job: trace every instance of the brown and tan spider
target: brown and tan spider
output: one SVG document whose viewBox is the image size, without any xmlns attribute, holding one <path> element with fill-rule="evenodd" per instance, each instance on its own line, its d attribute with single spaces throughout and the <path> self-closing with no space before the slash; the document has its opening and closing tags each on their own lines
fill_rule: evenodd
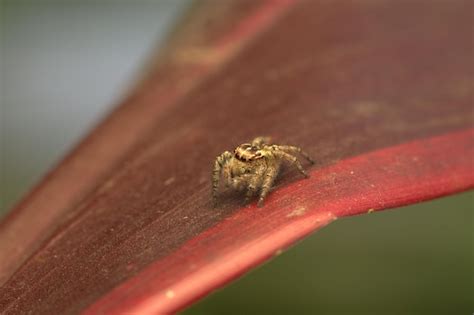
<svg viewBox="0 0 474 315">
<path fill-rule="evenodd" d="M 309 177 L 298 160 L 293 154 L 299 153 L 304 157 L 312 164 L 315 162 L 299 147 L 286 145 L 280 145 L 270 144 L 270 137 L 257 137 L 250 143 L 245 143 L 238 146 L 233 153 L 226 151 L 216 158 L 212 175 L 212 196 L 214 205 L 216 205 L 220 179 L 224 181 L 225 186 L 238 191 L 246 190 L 246 202 L 259 191 L 258 207 L 261 207 L 265 199 L 272 187 L 275 179 L 279 172 L 283 162 L 287 162 L 297 167 L 300 173 L 307 177 Z"/>
</svg>

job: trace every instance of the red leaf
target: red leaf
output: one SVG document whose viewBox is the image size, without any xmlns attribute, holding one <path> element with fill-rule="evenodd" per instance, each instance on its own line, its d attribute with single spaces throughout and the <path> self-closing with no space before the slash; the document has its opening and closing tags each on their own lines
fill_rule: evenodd
<svg viewBox="0 0 474 315">
<path fill-rule="evenodd" d="M 0 270 L 5 283 L 0 290 L 0 310 L 39 313 L 67 313 L 87 309 L 86 313 L 163 313 L 177 311 L 208 292 L 227 282 L 318 228 L 339 217 L 408 204 L 472 188 L 474 184 L 471 159 L 474 146 L 472 123 L 472 75 L 466 70 L 472 64 L 470 30 L 472 13 L 465 1 L 435 2 L 302 2 L 294 6 L 286 2 L 266 1 L 250 7 L 235 28 L 211 43 L 232 47 L 212 68 L 182 67 L 171 62 L 160 67 L 162 76 L 148 79 L 135 95 L 84 142 L 2 225 Z M 307 181 L 292 173 L 285 173 L 264 207 L 242 206 L 238 195 L 225 196 L 216 210 L 210 207 L 208 179 L 212 160 L 218 154 L 258 135 L 273 135 L 277 142 L 301 145 L 318 161 Z M 216 59 L 214 51 L 183 56 L 199 59 L 200 64 Z M 193 90 L 186 84 L 183 90 L 168 92 L 189 75 Z M 268 25 L 281 9 L 288 11 L 264 33 L 258 32 Z M 200 73 L 209 75 L 205 82 L 197 79 Z M 237 50 L 242 39 L 254 38 Z M 164 77 L 169 74 L 176 75 L 168 81 Z"/>
<path fill-rule="evenodd" d="M 474 152 L 474 129 L 466 131 L 414 142 L 361 155 L 312 172 L 309 180 L 292 183 L 274 192 L 262 210 L 252 205 L 241 209 L 182 245 L 179 249 L 148 267 L 137 276 L 114 290 L 89 309 L 87 314 L 118 314 L 124 311 L 140 314 L 162 314 L 176 311 L 212 290 L 237 277 L 244 272 L 277 254 L 283 249 L 317 229 L 343 216 L 360 214 L 416 202 L 464 190 L 473 186 L 472 159 Z M 453 158 L 450 152 L 465 151 L 465 155 Z M 439 157 L 435 163 L 427 163 L 433 156 Z"/>
</svg>

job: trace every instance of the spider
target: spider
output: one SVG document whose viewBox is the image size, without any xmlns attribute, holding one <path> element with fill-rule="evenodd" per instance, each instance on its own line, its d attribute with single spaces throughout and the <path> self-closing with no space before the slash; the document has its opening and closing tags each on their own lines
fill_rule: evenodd
<svg viewBox="0 0 474 315">
<path fill-rule="evenodd" d="M 298 160 L 293 154 L 299 153 L 312 164 L 315 162 L 301 148 L 295 146 L 270 144 L 270 137 L 257 137 L 250 143 L 244 143 L 235 148 L 234 152 L 225 151 L 216 158 L 212 174 L 212 193 L 213 205 L 215 206 L 217 202 L 219 183 L 222 178 L 226 186 L 238 191 L 246 190 L 246 203 L 259 191 L 259 198 L 257 206 L 262 207 L 265 199 L 272 187 L 275 179 L 279 172 L 283 162 L 287 162 L 295 166 L 304 177 L 309 177 Z"/>
</svg>

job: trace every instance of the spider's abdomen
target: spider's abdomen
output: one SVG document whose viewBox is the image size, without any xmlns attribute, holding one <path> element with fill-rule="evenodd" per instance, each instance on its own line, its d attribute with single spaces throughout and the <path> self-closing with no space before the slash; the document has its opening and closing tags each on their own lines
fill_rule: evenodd
<svg viewBox="0 0 474 315">
<path fill-rule="evenodd" d="M 237 159 L 244 162 L 249 161 L 255 160 L 263 157 L 259 148 L 251 145 L 252 144 L 243 144 L 239 146 L 234 150 L 234 154 Z"/>
</svg>

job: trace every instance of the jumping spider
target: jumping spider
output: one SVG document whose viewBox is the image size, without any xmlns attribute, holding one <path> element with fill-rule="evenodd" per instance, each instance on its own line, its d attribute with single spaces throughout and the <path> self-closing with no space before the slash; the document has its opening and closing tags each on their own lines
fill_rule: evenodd
<svg viewBox="0 0 474 315">
<path fill-rule="evenodd" d="M 293 154 L 299 153 L 304 157 L 312 164 L 315 162 L 299 147 L 286 145 L 280 145 L 270 144 L 270 137 L 257 137 L 250 143 L 245 143 L 238 146 L 233 153 L 226 151 L 216 158 L 212 175 L 212 196 L 214 205 L 216 205 L 218 192 L 219 182 L 222 177 L 226 187 L 230 187 L 236 190 L 241 191 L 246 189 L 246 202 L 260 190 L 259 194 L 258 207 L 263 206 L 263 202 L 273 185 L 273 183 L 280 170 L 282 163 L 286 161 L 297 167 L 300 173 L 306 177 L 309 177 L 298 160 Z"/>
</svg>

